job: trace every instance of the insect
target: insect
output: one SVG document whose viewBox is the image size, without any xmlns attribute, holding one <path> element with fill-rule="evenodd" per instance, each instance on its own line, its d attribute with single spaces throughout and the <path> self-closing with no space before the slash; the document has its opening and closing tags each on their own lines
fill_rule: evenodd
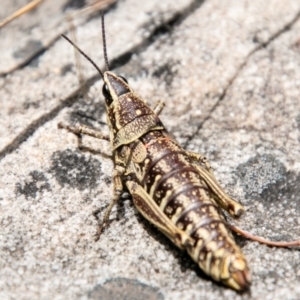
<svg viewBox="0 0 300 300">
<path fill-rule="evenodd" d="M 78 135 L 84 134 L 110 142 L 113 154 L 114 168 L 113 176 L 114 190 L 114 195 L 106 211 L 102 222 L 97 233 L 98 238 L 108 224 L 111 210 L 121 196 L 124 186 L 127 188 L 138 211 L 161 231 L 179 248 L 188 252 L 191 257 L 203 271 L 214 279 L 236 290 L 245 290 L 251 285 L 251 278 L 248 264 L 241 250 L 235 242 L 231 232 L 233 230 L 251 239 L 274 246 L 288 246 L 299 245 L 299 241 L 287 243 L 281 242 L 270 242 L 252 235 L 233 226 L 228 226 L 220 208 L 225 210 L 234 218 L 239 218 L 244 211 L 243 206 L 228 196 L 216 181 L 209 163 L 205 156 L 185 150 L 180 145 L 168 132 L 159 118 L 165 103 L 160 102 L 152 109 L 133 91 L 126 79 L 110 71 L 107 57 L 104 21 L 102 14 L 102 33 L 106 71 L 102 72 L 99 68 L 87 55 L 65 36 L 64 37 L 84 56 L 90 61 L 100 74 L 104 82 L 102 91 L 104 96 L 107 115 L 107 122 L 110 129 L 110 136 L 85 126 L 74 127 L 60 123 L 59 127 L 64 128 Z"/>
</svg>

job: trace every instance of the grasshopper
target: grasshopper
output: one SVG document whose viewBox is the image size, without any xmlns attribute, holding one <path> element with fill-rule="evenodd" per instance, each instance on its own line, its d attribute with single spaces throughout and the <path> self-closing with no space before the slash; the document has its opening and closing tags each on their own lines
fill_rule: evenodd
<svg viewBox="0 0 300 300">
<path fill-rule="evenodd" d="M 106 48 L 104 18 L 102 14 L 102 30 L 105 62 L 107 70 L 103 72 L 87 55 L 65 36 L 70 43 L 94 65 L 104 81 L 103 90 L 107 115 L 107 122 L 110 129 L 110 136 L 85 126 L 72 126 L 59 124 L 59 128 L 64 128 L 78 135 L 84 134 L 110 142 L 113 154 L 114 168 L 113 176 L 114 190 L 114 195 L 105 213 L 103 221 L 98 230 L 98 237 L 108 225 L 110 213 L 126 186 L 138 211 L 164 234 L 179 248 L 188 252 L 191 257 L 205 273 L 215 280 L 236 290 L 245 290 L 250 286 L 251 280 L 248 264 L 241 250 L 236 243 L 221 211 L 220 207 L 225 210 L 234 218 L 240 217 L 244 210 L 243 206 L 228 196 L 216 181 L 209 163 L 205 157 L 199 154 L 185 150 L 178 143 L 168 132 L 159 117 L 164 106 L 164 102 L 158 102 L 156 106 L 152 109 L 134 92 L 125 78 L 118 76 L 109 70 Z"/>
</svg>

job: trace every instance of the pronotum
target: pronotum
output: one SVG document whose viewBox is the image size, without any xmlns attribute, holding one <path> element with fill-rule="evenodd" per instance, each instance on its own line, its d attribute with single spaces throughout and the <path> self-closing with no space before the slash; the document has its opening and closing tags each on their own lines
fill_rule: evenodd
<svg viewBox="0 0 300 300">
<path fill-rule="evenodd" d="M 177 142 L 168 132 L 158 117 L 165 104 L 160 102 L 152 109 L 138 96 L 134 92 L 125 78 L 118 76 L 109 70 L 105 41 L 104 17 L 102 15 L 102 30 L 106 71 L 102 72 L 99 68 L 87 55 L 65 36 L 64 37 L 84 56 L 94 65 L 104 81 L 103 90 L 107 115 L 107 120 L 110 130 L 110 136 L 85 126 L 74 127 L 60 123 L 59 127 L 64 128 L 76 134 L 84 134 L 109 141 L 113 152 L 114 170 L 113 176 L 114 190 L 114 195 L 105 213 L 103 221 L 98 229 L 97 236 L 101 234 L 108 223 L 111 210 L 122 194 L 124 185 L 126 186 L 138 211 L 161 231 L 179 248 L 188 252 L 191 257 L 203 271 L 214 279 L 236 290 L 245 290 L 250 286 L 251 280 L 248 264 L 241 250 L 235 242 L 230 230 L 230 228 L 247 237 L 260 242 L 276 246 L 288 246 L 299 245 L 299 242 L 285 243 L 281 242 L 273 243 L 253 236 L 233 226 L 229 227 L 224 218 L 220 208 L 224 209 L 234 218 L 240 217 L 244 210 L 243 206 L 228 196 L 216 181 L 209 163 L 205 156 L 185 150 Z"/>
</svg>

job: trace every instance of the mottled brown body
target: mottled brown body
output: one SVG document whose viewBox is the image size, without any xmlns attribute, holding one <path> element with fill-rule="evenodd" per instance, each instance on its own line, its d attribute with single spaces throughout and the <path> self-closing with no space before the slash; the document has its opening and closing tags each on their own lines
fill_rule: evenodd
<svg viewBox="0 0 300 300">
<path fill-rule="evenodd" d="M 200 160 L 202 156 L 185 151 L 167 132 L 155 111 L 148 107 L 142 99 L 137 96 L 123 79 L 110 72 L 104 72 L 104 78 L 105 84 L 109 91 L 110 100 L 107 101 L 108 121 L 111 131 L 110 139 L 114 153 L 116 169 L 119 174 L 119 178 L 127 187 L 133 198 L 134 204 L 143 215 L 163 232 L 180 248 L 186 250 L 203 271 L 215 279 L 238 290 L 246 289 L 250 282 L 250 276 L 245 258 L 226 226 L 225 220 L 217 203 L 227 210 L 234 217 L 240 216 L 243 211 L 242 206 L 228 197 L 216 182 L 214 177 L 208 168 L 203 166 Z"/>
<path fill-rule="evenodd" d="M 236 289 L 242 289 L 249 283 L 242 272 L 248 272 L 247 264 L 244 256 L 234 240 L 231 233 L 226 227 L 226 223 L 209 187 L 199 172 L 200 165 L 193 161 L 183 149 L 163 131 L 152 131 L 142 136 L 139 141 L 128 145 L 132 150 L 132 157 L 138 157 L 142 151 L 144 158 L 141 162 L 132 160 L 131 170 L 137 177 L 136 181 L 145 191 L 165 215 L 180 231 L 180 239 L 174 242 L 180 249 L 185 249 L 204 272 L 216 280 L 224 283 Z M 154 217 L 148 212 L 147 220 L 151 221 Z M 242 284 L 241 288 L 236 281 Z M 175 237 L 170 237 L 172 241 Z"/>
<path fill-rule="evenodd" d="M 204 156 L 184 150 L 167 132 L 158 116 L 164 106 L 160 101 L 153 110 L 139 97 L 135 94 L 125 79 L 109 71 L 103 72 L 96 66 L 104 80 L 103 93 L 106 102 L 107 120 L 110 130 L 110 137 L 96 130 L 83 126 L 75 127 L 60 125 L 77 134 L 85 134 L 110 141 L 113 153 L 114 167 L 113 181 L 114 185 L 114 196 L 106 211 L 103 221 L 98 231 L 98 236 L 102 233 L 104 228 L 108 225 L 110 212 L 122 193 L 125 184 L 132 196 L 133 202 L 138 211 L 168 237 L 179 248 L 187 251 L 192 258 L 206 274 L 236 290 L 243 290 L 249 287 L 251 280 L 246 260 L 240 249 L 236 244 L 231 233 L 228 229 L 220 208 L 225 209 L 232 217 L 238 217 L 245 211 L 241 205 L 229 197 L 217 183 L 209 165 Z"/>
</svg>

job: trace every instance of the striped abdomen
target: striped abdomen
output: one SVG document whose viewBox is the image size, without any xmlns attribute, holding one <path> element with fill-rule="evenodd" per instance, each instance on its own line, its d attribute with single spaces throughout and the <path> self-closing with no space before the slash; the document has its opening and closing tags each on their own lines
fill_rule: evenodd
<svg viewBox="0 0 300 300">
<path fill-rule="evenodd" d="M 197 168 L 183 149 L 179 146 L 171 139 L 165 136 L 163 132 L 159 131 L 152 131 L 140 138 L 147 150 L 147 158 L 139 165 L 141 172 L 140 183 L 150 196 L 175 226 L 184 231 L 193 239 L 194 244 L 186 249 L 195 262 L 197 262 L 202 270 L 216 280 L 221 281 L 230 286 L 236 289 L 244 289 L 250 280 L 247 265 L 244 256 L 234 240 L 231 233 L 227 229 L 225 221 L 213 197 L 213 193 L 201 176 Z"/>
</svg>

